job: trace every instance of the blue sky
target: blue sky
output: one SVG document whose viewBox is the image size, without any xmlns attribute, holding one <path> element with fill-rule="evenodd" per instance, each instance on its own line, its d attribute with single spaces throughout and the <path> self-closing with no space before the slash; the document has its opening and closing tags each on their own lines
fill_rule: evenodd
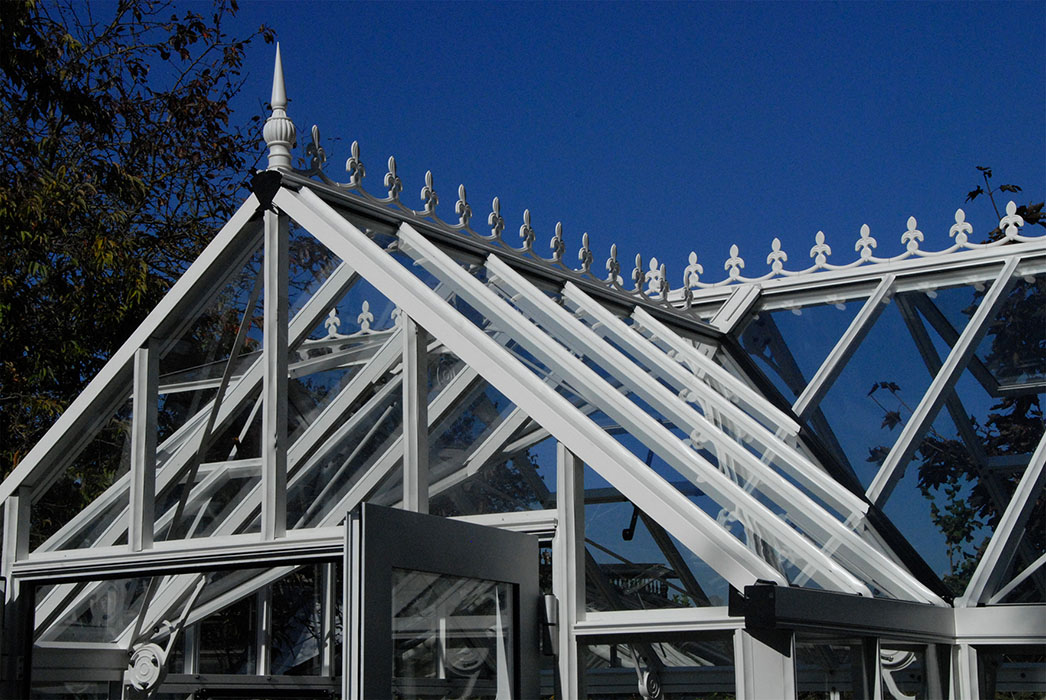
<svg viewBox="0 0 1046 700">
<path fill-rule="evenodd" d="M 433 171 L 444 217 L 450 220 L 458 183 L 465 183 L 478 221 L 494 195 L 500 196 L 508 234 L 514 234 L 529 207 L 542 249 L 561 219 L 571 256 L 588 230 L 600 266 L 613 242 L 626 261 L 639 252 L 666 262 L 675 287 L 689 252 L 696 249 L 709 277 L 720 274 L 731 243 L 739 243 L 749 274 L 763 271 L 772 238 L 779 237 L 793 267 L 806 267 L 816 231 L 825 230 L 835 263 L 850 262 L 860 225 L 868 223 L 882 254 L 897 254 L 908 215 L 916 216 L 929 248 L 943 248 L 955 208 L 964 206 L 977 238 L 996 224 L 987 199 L 964 205 L 965 193 L 978 185 L 977 164 L 995 168 L 995 184 L 1020 184 L 1026 201 L 1041 201 L 1046 191 L 1046 3 L 289 3 L 245 1 L 235 22 L 244 30 L 265 22 L 275 29 L 283 50 L 291 117 L 302 132 L 317 123 L 330 158 L 329 173 L 338 180 L 351 140 L 359 140 L 372 191 L 379 192 L 388 154 L 396 155 L 408 205 L 418 196 L 426 169 Z M 273 47 L 258 43 L 248 55 L 248 78 L 240 107 L 245 119 L 269 96 Z"/>
</svg>

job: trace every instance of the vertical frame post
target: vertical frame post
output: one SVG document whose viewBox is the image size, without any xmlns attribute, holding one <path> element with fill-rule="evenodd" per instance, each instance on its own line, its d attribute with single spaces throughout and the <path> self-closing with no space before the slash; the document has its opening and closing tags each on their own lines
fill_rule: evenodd
<svg viewBox="0 0 1046 700">
<path fill-rule="evenodd" d="M 794 666 L 795 651 L 794 640 L 790 634 L 785 648 L 777 648 L 770 646 L 744 630 L 739 631 L 742 653 L 740 663 L 735 659 L 738 670 L 736 674 L 738 689 L 742 691 L 738 696 L 750 700 L 773 697 L 785 700 L 796 700 L 796 688 Z"/>
<path fill-rule="evenodd" d="M 408 316 L 404 316 L 403 370 L 402 375 L 403 401 L 403 435 L 404 439 L 403 462 L 403 509 L 424 513 L 428 512 L 429 464 L 428 425 L 428 382 L 427 353 L 428 333 Z"/>
<path fill-rule="evenodd" d="M 0 573 L 6 582 L 3 604 L 3 625 L 0 651 L 7 661 L 3 666 L 3 681 L 0 685 L 3 697 L 19 697 L 28 696 L 30 655 L 32 642 L 32 586 L 25 586 L 11 576 L 14 562 L 28 557 L 31 494 L 30 487 L 22 486 L 4 501 L 3 516 L 3 546 L 0 552 Z"/>
<path fill-rule="evenodd" d="M 561 443 L 557 443 L 557 525 L 552 544 L 553 566 L 553 590 L 558 605 L 556 639 L 558 676 L 561 684 L 559 695 L 566 698 L 580 697 L 580 674 L 577 645 L 574 633 L 575 623 L 584 616 L 585 606 L 584 533 L 584 499 L 583 462 Z"/>
<path fill-rule="evenodd" d="M 128 533 L 128 547 L 133 552 L 152 549 L 154 536 L 155 488 L 158 394 L 158 354 L 153 344 L 149 342 L 134 353 L 134 371 L 131 448 L 131 482 Z"/>
<path fill-rule="evenodd" d="M 968 643 L 961 643 L 952 647 L 952 681 L 949 696 L 950 700 L 960 700 L 964 698 L 978 697 L 979 686 L 976 649 Z"/>
<path fill-rule="evenodd" d="M 287 437 L 287 423 L 286 419 L 288 363 L 288 220 L 286 216 L 267 210 L 264 215 L 264 316 L 263 353 L 265 370 L 263 383 L 261 535 L 263 539 L 270 540 L 284 536 L 286 531 Z"/>
</svg>

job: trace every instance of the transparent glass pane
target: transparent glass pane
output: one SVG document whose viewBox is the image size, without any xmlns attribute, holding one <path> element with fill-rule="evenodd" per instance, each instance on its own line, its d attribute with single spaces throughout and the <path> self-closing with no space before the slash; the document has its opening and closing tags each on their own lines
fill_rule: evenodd
<svg viewBox="0 0 1046 700">
<path fill-rule="evenodd" d="M 926 648 L 921 646 L 895 647 L 883 643 L 880 648 L 880 664 L 882 695 L 885 700 L 930 700 L 927 674 L 927 659 Z"/>
<path fill-rule="evenodd" d="M 215 613 L 199 623 L 200 646 L 198 666 L 200 673 L 245 674 L 253 674 L 257 672 L 256 615 L 256 599 L 252 594 L 237 602 Z"/>
<path fill-rule="evenodd" d="M 141 609 L 149 578 L 131 578 L 91 582 L 73 587 L 61 585 L 39 589 L 37 596 L 38 615 L 52 608 L 58 600 L 67 601 L 62 611 L 40 636 L 40 641 L 55 642 L 115 643 L 135 621 Z"/>
<path fill-rule="evenodd" d="M 583 644 L 578 647 L 584 675 L 584 685 L 588 700 L 621 700 L 641 697 L 637 691 L 640 677 L 645 671 L 652 673 L 661 687 L 663 700 L 733 700 L 736 691 L 733 644 L 729 634 L 712 634 L 667 640 L 622 637 L 617 641 L 598 644 Z"/>
<path fill-rule="evenodd" d="M 129 479 L 132 413 L 131 402 L 127 400 L 86 443 L 62 474 L 32 505 L 30 513 L 30 550 L 48 551 L 126 544 L 126 510 L 129 500 Z"/>
<path fill-rule="evenodd" d="M 792 401 L 801 393 L 845 331 L 861 307 L 863 300 L 855 299 L 848 303 L 818 304 L 771 311 L 761 310 L 741 334 L 741 344 L 787 399 Z"/>
<path fill-rule="evenodd" d="M 506 697 L 513 684 L 514 633 L 512 620 L 514 615 L 513 587 L 503 583 L 394 568 L 392 576 L 393 697 L 416 699 L 463 697 L 480 699 Z"/>
<path fill-rule="evenodd" d="M 323 590 L 323 570 L 326 565 L 311 565 L 300 568 L 271 585 L 272 615 L 272 638 L 270 642 L 270 668 L 272 673 L 291 675 L 319 675 L 322 671 L 322 653 L 324 641 L 323 616 L 324 601 Z M 334 598 L 340 603 L 342 597 L 339 592 Z"/>
<path fill-rule="evenodd" d="M 978 680 L 980 687 L 980 697 L 986 699 L 1001 700 L 1011 698 L 1026 698 L 1038 700 L 1046 696 L 1046 651 L 1040 646 L 998 646 L 996 647 L 978 647 L 976 651 L 978 666 Z"/>
<path fill-rule="evenodd" d="M 1001 386 L 1016 387 L 1033 383 L 1042 383 L 1046 377 L 1046 294 L 1046 274 L 1019 279 L 1003 303 L 978 349 L 977 354 Z"/>
<path fill-rule="evenodd" d="M 807 638 L 797 637 L 795 667 L 798 696 L 801 700 L 852 700 L 863 696 L 863 645 L 861 640 L 856 638 Z"/>
</svg>

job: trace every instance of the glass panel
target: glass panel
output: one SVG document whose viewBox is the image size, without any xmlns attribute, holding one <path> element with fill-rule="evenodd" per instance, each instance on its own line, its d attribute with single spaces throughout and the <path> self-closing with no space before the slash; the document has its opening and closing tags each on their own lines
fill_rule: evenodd
<svg viewBox="0 0 1046 700">
<path fill-rule="evenodd" d="M 926 648 L 922 646 L 893 646 L 883 643 L 880 648 L 880 664 L 882 695 L 884 700 L 929 700 L 927 657 Z"/>
<path fill-rule="evenodd" d="M 430 512 L 448 517 L 486 513 L 509 512 L 555 507 L 554 499 L 556 458 L 554 441 L 512 403 L 486 381 L 480 380 L 430 432 Z"/>
<path fill-rule="evenodd" d="M 109 682 L 42 682 L 38 683 L 34 682 L 32 685 L 30 698 L 34 700 L 38 699 L 85 700 L 110 700 Z"/>
<path fill-rule="evenodd" d="M 132 414 L 131 401 L 126 401 L 115 413 L 90 439 L 65 471 L 32 505 L 30 513 L 30 550 L 46 551 L 106 546 L 126 543 L 126 509 L 128 504 Z"/>
<path fill-rule="evenodd" d="M 661 668 L 652 672 L 663 690 L 662 700 L 730 700 L 735 697 L 735 673 L 732 640 L 730 634 L 693 636 L 684 639 L 674 638 L 670 641 L 647 637 L 623 638 L 612 643 L 579 645 L 579 654 L 584 676 L 585 697 L 591 700 L 620 700 L 638 698 L 637 688 L 642 673 L 653 666 Z"/>
<path fill-rule="evenodd" d="M 956 595 L 962 595 L 991 535 L 1011 499 L 1014 489 L 1043 433 L 1042 408 L 1044 396 L 1028 392 L 1017 396 L 992 396 L 985 388 L 983 378 L 972 366 L 963 371 L 955 387 L 947 393 L 943 406 L 883 509 Z M 1040 536 L 1037 545 L 1024 545 L 1018 557 L 1025 566 L 1045 549 Z M 888 451 L 890 444 L 879 447 L 877 465 Z M 911 409 L 906 404 L 897 408 L 906 419 Z"/>
<path fill-rule="evenodd" d="M 325 565 L 311 565 L 302 567 L 271 585 L 272 611 L 271 616 L 270 667 L 273 674 L 300 675 L 319 675 L 322 671 L 322 650 L 324 642 L 322 570 Z M 339 601 L 343 598 L 339 592 L 334 598 Z"/>
<path fill-rule="evenodd" d="M 983 361 L 1000 385 L 1007 386 L 1019 386 L 1031 383 L 1042 383 L 1046 378 L 1046 312 L 1046 275 L 1019 278 L 1007 297 L 977 351 L 977 356 Z"/>
<path fill-rule="evenodd" d="M 249 595 L 238 602 L 215 613 L 199 623 L 200 645 L 198 667 L 200 673 L 253 674 L 257 672 L 256 625 L 257 619 L 255 595 Z"/>
<path fill-rule="evenodd" d="M 1000 591 L 1006 590 L 998 602 L 1017 604 L 1032 604 L 1046 602 L 1046 565 L 1040 559 L 1046 550 L 1046 532 L 1042 525 L 1046 520 L 1046 501 L 1039 495 L 1028 521 L 1028 525 L 1021 534 L 1011 560 L 1000 582 Z M 1011 584 L 1018 576 L 1023 578 L 1015 585 Z M 998 591 L 990 591 L 994 595 Z"/>
<path fill-rule="evenodd" d="M 1041 700 L 1046 697 L 1046 650 L 1040 646 L 1003 646 L 1001 647 L 978 647 L 976 651 L 978 666 L 979 697 L 985 700 L 1001 700 L 1013 698 L 1032 700 Z"/>
<path fill-rule="evenodd" d="M 74 586 L 63 585 L 43 587 L 37 590 L 37 616 L 46 615 L 60 599 L 66 601 L 52 623 L 38 637 L 38 641 L 59 642 L 116 643 L 129 627 L 133 625 L 140 612 L 149 581 L 147 577 L 109 580 Z"/>
<path fill-rule="evenodd" d="M 584 472 L 585 484 L 585 531 L 587 555 L 586 572 L 586 606 L 588 610 L 625 610 L 662 608 L 719 606 L 727 604 L 729 584 L 698 557 L 684 547 L 652 518 L 643 513 L 586 465 Z"/>
<path fill-rule="evenodd" d="M 789 401 L 794 400 L 806 386 L 861 308 L 863 300 L 855 299 L 848 303 L 818 304 L 771 311 L 761 310 L 741 334 L 741 343 Z"/>
<path fill-rule="evenodd" d="M 337 266 L 341 261 L 325 246 L 293 220 L 288 220 L 288 305 L 290 319 L 296 313 Z"/>
<path fill-rule="evenodd" d="M 796 681 L 799 700 L 852 700 L 863 697 L 863 645 L 861 639 L 849 638 L 809 638 L 803 639 L 796 637 Z"/>
<path fill-rule="evenodd" d="M 512 585 L 502 583 L 395 568 L 392 573 L 393 697 L 410 699 L 464 697 L 479 699 L 506 697 L 513 684 L 514 633 L 513 628 L 514 606 Z"/>
<path fill-rule="evenodd" d="M 386 469 L 395 469 L 402 461 L 397 442 L 402 434 L 402 391 L 398 375 L 387 373 L 369 385 L 353 387 L 354 397 L 347 394 L 345 398 L 353 398 L 338 415 L 325 418 L 325 425 L 307 433 L 293 446 L 289 456 L 288 528 L 301 528 L 335 524 L 343 518 L 348 506 L 342 502 L 354 484 L 366 473 L 380 463 Z"/>
</svg>

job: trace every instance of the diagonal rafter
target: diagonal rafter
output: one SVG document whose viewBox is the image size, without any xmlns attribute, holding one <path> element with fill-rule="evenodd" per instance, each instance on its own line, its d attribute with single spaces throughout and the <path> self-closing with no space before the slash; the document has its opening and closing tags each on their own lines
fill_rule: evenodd
<svg viewBox="0 0 1046 700">
<path fill-rule="evenodd" d="M 1007 293 L 1014 283 L 1014 273 L 1021 259 L 1018 255 L 1008 259 L 984 297 L 911 416 L 867 491 L 868 498 L 878 506 L 882 507 L 903 475 L 904 470 L 950 391 L 954 386 L 988 329 L 989 323 L 1005 300 Z"/>
</svg>

